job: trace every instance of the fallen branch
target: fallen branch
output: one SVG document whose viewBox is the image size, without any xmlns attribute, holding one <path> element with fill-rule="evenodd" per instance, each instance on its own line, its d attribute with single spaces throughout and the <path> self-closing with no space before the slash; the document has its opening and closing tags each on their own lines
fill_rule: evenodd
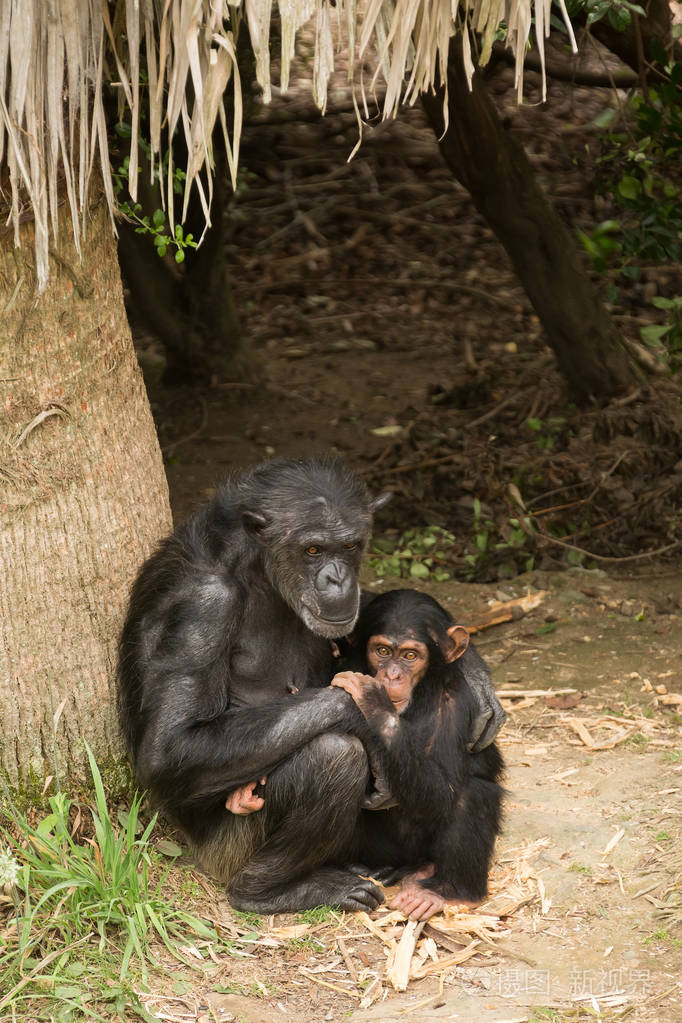
<svg viewBox="0 0 682 1023">
<path fill-rule="evenodd" d="M 548 591 L 542 590 L 534 594 L 528 591 L 524 597 L 502 602 L 498 601 L 491 605 L 488 611 L 477 619 L 475 623 L 467 626 L 468 631 L 473 634 L 499 624 L 520 619 L 526 614 L 540 605 L 547 595 Z"/>
</svg>

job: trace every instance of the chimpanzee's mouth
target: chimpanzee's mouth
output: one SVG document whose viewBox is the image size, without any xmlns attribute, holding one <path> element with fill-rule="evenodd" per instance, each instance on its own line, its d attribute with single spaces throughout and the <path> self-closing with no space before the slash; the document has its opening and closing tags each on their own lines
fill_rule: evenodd
<svg viewBox="0 0 682 1023">
<path fill-rule="evenodd" d="M 334 638 L 345 635 L 351 632 L 357 618 L 357 613 L 337 619 L 324 616 L 318 611 L 304 605 L 306 613 L 309 617 L 307 623 L 312 630 L 317 632 L 319 629 L 322 635 Z"/>
<path fill-rule="evenodd" d="M 352 629 L 355 621 L 355 617 L 351 618 L 344 618 L 339 620 L 326 618 L 321 616 L 317 616 L 319 622 L 324 626 L 340 630 L 340 634 L 344 634 Z"/>
</svg>

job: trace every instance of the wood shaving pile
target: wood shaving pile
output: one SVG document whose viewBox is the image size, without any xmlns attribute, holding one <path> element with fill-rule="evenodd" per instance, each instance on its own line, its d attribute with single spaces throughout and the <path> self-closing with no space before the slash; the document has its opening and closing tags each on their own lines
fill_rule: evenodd
<svg viewBox="0 0 682 1023">
<path fill-rule="evenodd" d="M 426 922 L 408 920 L 400 911 L 383 908 L 371 914 L 360 912 L 339 920 L 346 924 L 343 934 L 336 938 L 341 958 L 312 970 L 304 967 L 299 968 L 306 977 L 323 986 L 358 999 L 361 1008 L 366 1008 L 388 995 L 389 988 L 402 993 L 413 982 L 435 974 L 441 977 L 440 994 L 446 972 L 465 963 L 478 966 L 495 965 L 499 960 L 495 953 L 513 954 L 510 949 L 499 946 L 500 939 L 511 936 L 508 920 L 523 907 L 538 902 L 543 914 L 549 911 L 552 902 L 547 898 L 542 880 L 532 867 L 532 862 L 550 843 L 546 837 L 535 841 L 507 851 L 497 865 L 503 870 L 491 879 L 491 895 L 487 902 L 477 909 L 449 907 Z M 365 941 L 368 933 L 381 944 L 381 956 L 370 958 L 352 943 Z M 320 975 L 333 971 L 338 978 L 340 962 L 344 963 L 349 978 L 332 983 Z M 269 930 L 262 942 L 270 944 L 283 934 L 282 928 Z M 410 1011 L 438 1002 L 437 994 L 411 1007 Z M 388 904 L 398 888 L 386 888 L 385 893 Z M 299 935 L 312 925 L 300 925 L 296 930 Z"/>
</svg>

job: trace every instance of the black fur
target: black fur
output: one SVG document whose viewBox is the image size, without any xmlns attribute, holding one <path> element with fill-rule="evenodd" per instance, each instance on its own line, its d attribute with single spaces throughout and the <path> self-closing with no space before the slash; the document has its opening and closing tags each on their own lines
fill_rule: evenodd
<svg viewBox="0 0 682 1023">
<path fill-rule="evenodd" d="M 349 909 L 374 907 L 381 899 L 377 888 L 346 871 L 318 868 L 345 859 L 368 778 L 367 760 L 360 742 L 348 734 L 360 717 L 347 693 L 325 686 L 334 671 L 329 637 L 351 630 L 359 608 L 358 570 L 370 529 L 373 504 L 362 481 L 336 459 L 297 461 L 274 460 L 228 482 L 208 505 L 175 531 L 143 566 L 134 585 L 120 643 L 119 670 L 119 711 L 121 725 L 139 780 L 187 834 L 206 868 L 226 882 L 237 906 L 265 912 L 288 911 L 330 902 Z M 264 775 L 268 775 L 264 810 L 238 818 L 224 808 L 228 792 Z"/>
<path fill-rule="evenodd" d="M 370 531 L 372 513 L 383 499 L 371 500 L 364 483 L 336 458 L 317 458 L 298 461 L 275 459 L 230 480 L 205 507 L 167 538 L 143 566 L 134 584 L 119 647 L 119 712 L 121 727 L 139 780 L 186 833 L 205 868 L 226 883 L 234 905 L 266 913 L 297 910 L 328 902 L 350 909 L 373 907 L 382 899 L 377 887 L 338 867 L 347 860 L 369 776 L 367 756 L 357 736 L 364 736 L 367 726 L 348 693 L 327 686 L 336 668 L 329 641 L 352 630 L 359 606 L 358 570 Z M 263 810 L 237 817 L 224 808 L 229 792 L 267 775 Z M 481 708 L 470 737 L 475 739 L 487 723 L 498 721 L 501 710 L 489 684 L 481 688 Z"/>
<path fill-rule="evenodd" d="M 487 666 L 471 646 L 460 659 L 447 664 L 440 646 L 453 622 L 445 610 L 428 595 L 411 590 L 396 590 L 377 596 L 363 608 L 344 668 L 369 673 L 365 652 L 372 635 L 406 636 L 411 634 L 429 647 L 429 669 L 414 690 L 409 705 L 399 716 L 383 688 L 371 693 L 369 704 L 363 708 L 376 757 L 391 793 L 399 805 L 387 810 L 362 811 L 355 846 L 355 856 L 370 868 L 394 868 L 380 875 L 394 879 L 429 862 L 435 866 L 433 877 L 420 883 L 446 898 L 478 902 L 486 896 L 488 873 L 495 840 L 500 828 L 503 791 L 499 783 L 503 768 L 502 757 L 495 743 L 476 753 L 467 752 L 472 723 L 480 708 L 467 680 L 468 664 Z"/>
</svg>

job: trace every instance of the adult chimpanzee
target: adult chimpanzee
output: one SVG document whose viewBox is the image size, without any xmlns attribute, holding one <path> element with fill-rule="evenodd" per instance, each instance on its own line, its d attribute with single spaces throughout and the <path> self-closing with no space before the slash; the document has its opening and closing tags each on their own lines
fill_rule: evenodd
<svg viewBox="0 0 682 1023">
<path fill-rule="evenodd" d="M 476 754 L 467 752 L 468 737 L 478 704 L 468 682 L 464 659 L 483 661 L 468 643 L 468 635 L 431 596 L 412 590 L 394 590 L 375 597 L 362 611 L 353 638 L 351 659 L 360 670 L 337 673 L 331 686 L 344 688 L 353 698 L 367 722 L 374 757 L 397 806 L 377 812 L 361 812 L 355 852 L 364 865 L 385 869 L 376 875 L 383 880 L 404 878 L 402 889 L 392 904 L 412 917 L 426 919 L 450 901 L 476 903 L 486 896 L 488 872 L 495 839 L 500 827 L 502 790 L 498 783 L 504 763 L 494 743 Z"/>
<path fill-rule="evenodd" d="M 376 886 L 339 865 L 346 861 L 367 785 L 367 755 L 358 737 L 365 723 L 347 692 L 327 685 L 333 673 L 332 638 L 348 634 L 355 623 L 359 604 L 358 572 L 374 512 L 386 498 L 370 499 L 364 483 L 337 459 L 320 458 L 300 461 L 273 460 L 227 482 L 209 503 L 169 537 L 143 566 L 133 587 L 119 652 L 119 709 L 121 725 L 140 781 L 186 833 L 206 869 L 226 883 L 234 907 L 266 913 L 296 910 L 327 902 L 349 909 L 373 907 L 382 899 Z M 503 716 L 487 677 L 480 683 L 481 713 L 470 738 L 490 742 Z M 242 816 L 225 810 L 227 794 L 267 775 L 265 802 L 249 789 L 245 810 L 262 809 Z"/>
</svg>

